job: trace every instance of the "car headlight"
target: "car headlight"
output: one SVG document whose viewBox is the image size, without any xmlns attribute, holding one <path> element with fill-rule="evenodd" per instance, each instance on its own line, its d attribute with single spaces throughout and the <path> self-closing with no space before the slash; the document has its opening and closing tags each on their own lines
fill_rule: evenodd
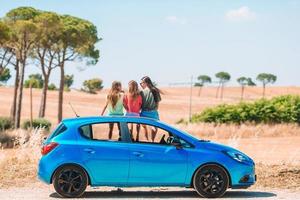
<svg viewBox="0 0 300 200">
<path fill-rule="evenodd" d="M 224 153 L 233 159 L 239 162 L 244 162 L 249 160 L 249 158 L 245 155 L 241 154 L 240 152 L 232 151 L 224 151 Z"/>
</svg>

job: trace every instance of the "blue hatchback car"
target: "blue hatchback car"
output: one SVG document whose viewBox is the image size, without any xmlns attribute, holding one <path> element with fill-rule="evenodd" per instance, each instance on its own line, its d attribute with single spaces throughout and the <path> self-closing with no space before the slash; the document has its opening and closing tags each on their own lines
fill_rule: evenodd
<svg viewBox="0 0 300 200">
<path fill-rule="evenodd" d="M 255 164 L 251 158 L 239 151 L 230 147 L 198 139 L 178 129 L 156 120 L 138 117 L 81 117 L 63 120 L 53 132 L 45 141 L 42 148 L 42 155 L 38 171 L 39 178 L 48 184 L 53 184 L 57 193 L 64 197 L 78 197 L 82 195 L 88 185 L 95 186 L 136 187 L 142 186 L 147 187 L 162 186 L 169 187 L 174 186 L 194 188 L 200 196 L 213 198 L 220 197 L 226 192 L 227 188 L 246 188 L 254 184 L 256 180 L 255 171 Z"/>
</svg>

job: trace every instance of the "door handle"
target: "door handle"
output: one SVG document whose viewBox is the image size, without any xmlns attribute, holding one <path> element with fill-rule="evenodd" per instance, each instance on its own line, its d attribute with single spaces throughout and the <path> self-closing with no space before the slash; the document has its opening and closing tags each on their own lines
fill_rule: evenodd
<svg viewBox="0 0 300 200">
<path fill-rule="evenodd" d="M 133 156 L 134 155 L 137 157 L 143 157 L 145 155 L 143 153 L 139 152 L 133 152 Z"/>
<path fill-rule="evenodd" d="M 90 148 L 87 148 L 83 150 L 88 153 L 92 154 L 96 153 L 94 152 L 96 151 Z"/>
</svg>

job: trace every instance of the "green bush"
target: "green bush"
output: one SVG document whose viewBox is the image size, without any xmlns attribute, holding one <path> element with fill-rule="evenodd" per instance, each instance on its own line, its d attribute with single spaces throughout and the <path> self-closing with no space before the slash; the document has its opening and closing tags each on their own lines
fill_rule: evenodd
<svg viewBox="0 0 300 200">
<path fill-rule="evenodd" d="M 38 119 L 33 119 L 32 126 L 34 128 L 43 128 L 48 131 L 50 130 L 51 126 L 51 122 L 43 118 L 36 118 Z M 30 128 L 30 120 L 25 120 L 22 125 L 22 128 L 27 130 L 28 129 Z"/>
<path fill-rule="evenodd" d="M 300 123 L 300 97 L 298 96 L 287 95 L 285 96 L 276 97 L 269 100 L 262 99 L 256 101 L 252 103 L 241 103 L 234 105 L 223 104 L 215 107 L 206 109 L 200 113 L 192 116 L 192 122 L 202 122 L 225 123 L 241 123 L 245 122 L 264 123 Z"/>
<path fill-rule="evenodd" d="M 52 83 L 48 85 L 48 90 L 57 90 L 56 85 Z"/>
<path fill-rule="evenodd" d="M 27 80 L 25 80 L 24 85 L 25 88 L 29 88 L 31 84 L 32 88 L 42 88 L 44 83 L 43 78 L 41 74 L 31 74 L 30 76 L 29 74 L 29 79 Z"/>
<path fill-rule="evenodd" d="M 8 117 L 0 117 L 0 131 L 6 130 L 12 128 L 13 128 L 13 121 Z"/>
<path fill-rule="evenodd" d="M 83 86 L 83 91 L 85 91 L 89 93 L 95 94 L 97 90 L 98 91 L 101 90 L 103 87 L 103 82 L 102 80 L 98 78 L 93 78 L 95 79 L 86 80 L 84 81 Z"/>
</svg>

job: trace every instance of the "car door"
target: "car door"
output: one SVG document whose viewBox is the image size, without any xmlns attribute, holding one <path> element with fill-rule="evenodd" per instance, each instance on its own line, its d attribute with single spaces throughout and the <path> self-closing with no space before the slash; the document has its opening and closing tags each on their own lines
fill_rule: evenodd
<svg viewBox="0 0 300 200">
<path fill-rule="evenodd" d="M 123 126 L 119 123 L 115 123 L 112 132 L 112 138 L 108 138 L 110 129 L 112 123 L 99 123 L 97 124 L 93 124 L 87 125 L 80 127 L 81 135 L 87 139 L 85 143 L 81 145 L 81 152 L 84 158 L 84 162 L 89 171 L 93 181 L 94 181 L 93 185 L 105 185 L 122 186 L 127 184 L 128 177 L 129 163 L 129 155 L 128 144 L 123 140 L 127 140 L 122 133 Z"/>
<path fill-rule="evenodd" d="M 130 158 L 130 162 L 129 177 L 128 184 L 134 186 L 134 185 L 159 186 L 184 185 L 185 180 L 187 171 L 187 159 L 188 155 L 186 150 L 183 148 L 177 148 L 172 145 L 162 144 L 151 142 L 132 142 L 129 146 Z M 157 126 L 158 132 L 167 132 L 165 133 L 170 134 L 166 131 L 158 127 Z M 157 134 L 158 140 L 159 142 L 162 136 L 163 138 L 163 134 Z M 143 134 L 141 127 L 140 134 Z"/>
</svg>

